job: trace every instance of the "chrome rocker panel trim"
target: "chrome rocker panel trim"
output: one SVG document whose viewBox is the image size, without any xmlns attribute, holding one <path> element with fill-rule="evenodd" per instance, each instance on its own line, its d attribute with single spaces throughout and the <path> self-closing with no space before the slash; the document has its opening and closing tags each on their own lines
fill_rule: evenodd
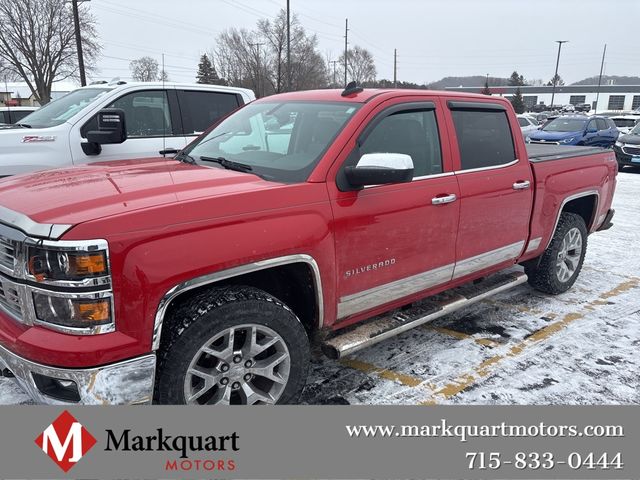
<svg viewBox="0 0 640 480">
<path fill-rule="evenodd" d="M 322 286 L 319 268 L 314 258 L 305 254 L 296 254 L 256 262 L 217 272 L 189 280 L 175 286 L 164 295 L 159 304 L 155 317 L 152 344 L 152 350 L 157 351 L 160 346 L 162 327 L 167 309 L 171 302 L 181 294 L 190 290 L 218 282 L 227 279 L 258 271 L 280 266 L 298 263 L 305 263 L 311 267 L 315 283 L 318 323 L 319 328 L 323 327 L 324 310 Z"/>
<path fill-rule="evenodd" d="M 105 366 L 85 369 L 70 369 L 47 366 L 27 360 L 0 346 L 0 367 L 9 369 L 15 376 L 15 380 L 29 395 L 37 403 L 56 405 L 71 405 L 75 404 L 98 405 L 139 404 L 151 404 L 153 396 L 156 361 L 155 353 Z M 75 381 L 80 395 L 80 402 L 69 402 L 53 398 L 43 394 L 37 387 L 31 372 L 58 379 Z"/>
</svg>

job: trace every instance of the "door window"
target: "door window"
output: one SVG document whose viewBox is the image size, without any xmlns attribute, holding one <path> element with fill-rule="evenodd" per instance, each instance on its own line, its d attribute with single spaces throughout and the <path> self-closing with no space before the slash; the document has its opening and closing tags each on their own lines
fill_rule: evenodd
<svg viewBox="0 0 640 480">
<path fill-rule="evenodd" d="M 118 108 L 123 110 L 125 114 L 127 134 L 128 138 L 143 137 L 168 136 L 173 134 L 172 124 L 166 92 L 162 91 L 139 91 L 123 96 L 110 105 L 109 108 Z"/>
<path fill-rule="evenodd" d="M 178 93 L 184 128 L 185 135 L 194 135 L 199 134 L 206 130 L 221 118 L 237 108 L 239 104 L 237 96 L 233 94 L 203 91 L 179 91 Z"/>
<path fill-rule="evenodd" d="M 455 110 L 451 112 L 454 121 L 461 159 L 461 169 L 465 170 L 497 166 L 510 163 L 516 159 L 514 144 L 506 112 L 501 110 L 494 111 L 484 110 L 473 110 Z"/>
<path fill-rule="evenodd" d="M 407 111 L 391 114 L 380 121 L 369 134 L 360 148 L 360 154 L 375 153 L 401 153 L 411 156 L 414 166 L 414 178 L 441 173 L 443 170 L 442 165 L 441 150 L 436 119 L 434 110 L 427 110 L 423 111 Z"/>
<path fill-rule="evenodd" d="M 596 120 L 597 128 L 599 131 L 602 130 L 606 130 L 609 128 L 605 120 L 600 118 L 599 118 L 597 119 Z"/>
</svg>

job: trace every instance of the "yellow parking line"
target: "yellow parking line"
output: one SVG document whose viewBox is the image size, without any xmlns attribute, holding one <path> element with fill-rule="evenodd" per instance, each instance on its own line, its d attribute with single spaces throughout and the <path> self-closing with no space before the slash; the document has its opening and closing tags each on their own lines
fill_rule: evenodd
<svg viewBox="0 0 640 480">
<path fill-rule="evenodd" d="M 514 308 L 522 313 L 529 313 L 535 315 L 541 315 L 543 312 L 535 308 L 524 305 L 516 305 L 502 301 L 490 299 L 486 299 L 482 302 L 492 305 L 498 306 L 504 308 Z"/>
<path fill-rule="evenodd" d="M 344 359 L 339 362 L 346 367 L 352 368 L 367 374 L 374 374 L 384 379 L 400 383 L 406 386 L 415 387 L 425 382 L 422 379 L 390 370 L 378 367 L 372 364 L 358 360 L 352 359 Z"/>
<path fill-rule="evenodd" d="M 428 328 L 442 334 L 461 340 L 473 338 L 471 335 L 461 332 L 454 330 L 449 329 L 442 327 L 433 326 L 429 326 Z M 488 338 L 478 338 L 473 340 L 477 343 L 482 346 L 493 347 L 500 345 L 500 343 L 492 339 Z"/>
<path fill-rule="evenodd" d="M 560 320 L 537 331 L 522 341 L 510 348 L 506 354 L 493 356 L 484 361 L 469 373 L 462 375 L 452 382 L 435 391 L 431 392 L 430 399 L 421 403 L 421 405 L 432 405 L 437 403 L 437 397 L 450 398 L 460 393 L 491 373 L 492 368 L 506 358 L 515 358 L 529 347 L 549 338 L 564 329 L 572 323 L 583 318 L 598 305 L 602 305 L 602 300 L 616 296 L 640 285 L 640 279 L 632 279 L 618 285 L 612 290 L 602 293 L 598 299 L 586 305 L 582 311 L 567 314 Z"/>
</svg>

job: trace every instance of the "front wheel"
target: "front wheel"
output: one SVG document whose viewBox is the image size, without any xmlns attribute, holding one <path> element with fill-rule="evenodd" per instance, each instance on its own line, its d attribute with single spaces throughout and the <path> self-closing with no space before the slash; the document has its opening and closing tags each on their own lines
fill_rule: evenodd
<svg viewBox="0 0 640 480">
<path fill-rule="evenodd" d="M 525 268 L 525 272 L 529 278 L 529 283 L 536 289 L 549 294 L 559 294 L 568 290 L 575 282 L 581 270 L 587 247 L 587 229 L 583 218 L 577 214 L 564 212 L 560 217 L 555 233 L 549 246 L 545 251 L 537 264 L 529 262 Z"/>
<path fill-rule="evenodd" d="M 156 387 L 156 402 L 162 404 L 191 404 L 200 405 L 223 404 L 240 404 L 244 405 L 293 403 L 297 401 L 305 384 L 310 358 L 309 341 L 305 330 L 298 318 L 287 306 L 263 291 L 248 287 L 224 287 L 199 294 L 173 312 L 160 348 Z"/>
</svg>

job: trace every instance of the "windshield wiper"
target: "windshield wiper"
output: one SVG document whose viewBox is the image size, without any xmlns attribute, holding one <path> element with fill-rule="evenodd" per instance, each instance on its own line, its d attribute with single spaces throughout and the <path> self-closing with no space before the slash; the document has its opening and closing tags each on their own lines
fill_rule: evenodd
<svg viewBox="0 0 640 480">
<path fill-rule="evenodd" d="M 200 159 L 201 161 L 217 163 L 226 169 L 231 170 L 242 172 L 249 172 L 254 169 L 249 165 L 241 163 L 228 160 L 223 157 L 213 157 L 201 156 Z"/>
<path fill-rule="evenodd" d="M 186 153 L 182 152 L 180 153 L 174 157 L 174 160 L 177 160 L 184 163 L 195 164 L 196 164 L 196 162 L 194 158 Z"/>
</svg>

